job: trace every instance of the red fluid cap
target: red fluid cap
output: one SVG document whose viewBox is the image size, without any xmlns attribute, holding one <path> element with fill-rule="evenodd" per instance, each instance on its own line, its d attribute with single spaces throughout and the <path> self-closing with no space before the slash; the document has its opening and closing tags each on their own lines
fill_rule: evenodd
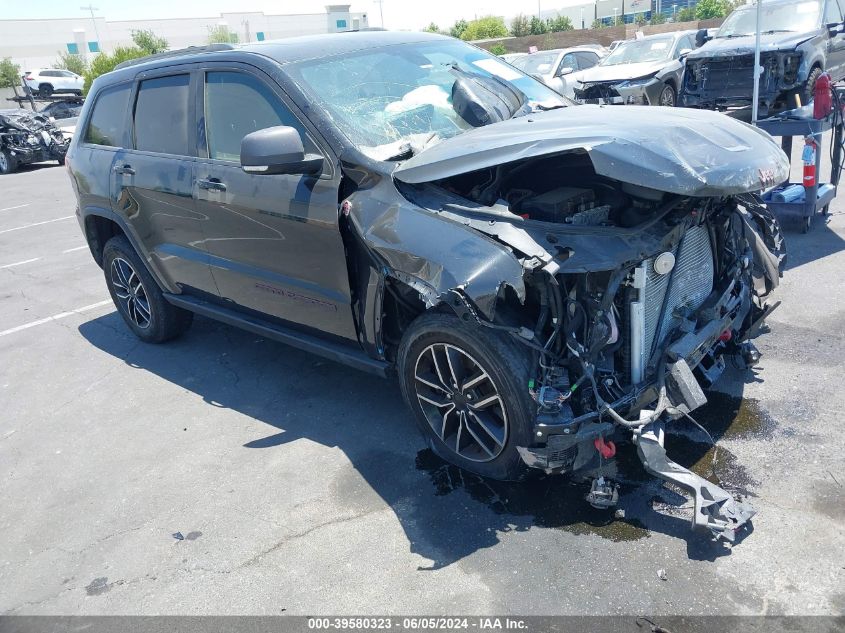
<svg viewBox="0 0 845 633">
<path fill-rule="evenodd" d="M 609 459 L 615 456 L 616 452 L 616 448 L 613 441 L 609 441 L 605 442 L 604 438 L 600 437 L 594 440 L 594 446 L 604 459 Z"/>
</svg>

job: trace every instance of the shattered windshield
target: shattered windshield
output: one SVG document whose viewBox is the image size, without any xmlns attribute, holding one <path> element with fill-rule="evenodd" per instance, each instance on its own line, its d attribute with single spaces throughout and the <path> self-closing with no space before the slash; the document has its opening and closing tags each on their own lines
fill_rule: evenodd
<svg viewBox="0 0 845 633">
<path fill-rule="evenodd" d="M 530 54 L 512 61 L 512 65 L 528 74 L 535 75 L 541 75 L 548 74 L 552 69 L 559 55 L 559 51 L 550 51 Z"/>
<path fill-rule="evenodd" d="M 672 52 L 674 39 L 670 37 L 661 38 L 634 40 L 623 42 L 598 65 L 605 66 L 645 62 L 660 61 L 669 58 Z"/>
<path fill-rule="evenodd" d="M 285 68 L 349 139 L 366 154 L 379 160 L 398 160 L 444 138 L 455 136 L 483 123 L 471 116 L 479 111 L 470 102 L 474 99 L 498 100 L 509 106 L 504 118 L 532 111 L 564 106 L 571 103 L 534 79 L 484 51 L 458 41 L 445 40 L 429 43 L 400 44 L 293 64 Z M 504 108 L 490 108 L 500 115 Z"/>
<path fill-rule="evenodd" d="M 762 4 L 761 25 L 761 32 L 801 32 L 813 30 L 818 27 L 821 7 L 821 2 L 811 0 L 792 3 L 780 3 L 772 5 Z M 716 35 L 717 38 L 746 36 L 756 33 L 756 6 L 749 9 L 743 9 L 735 11 L 728 17 Z"/>
</svg>

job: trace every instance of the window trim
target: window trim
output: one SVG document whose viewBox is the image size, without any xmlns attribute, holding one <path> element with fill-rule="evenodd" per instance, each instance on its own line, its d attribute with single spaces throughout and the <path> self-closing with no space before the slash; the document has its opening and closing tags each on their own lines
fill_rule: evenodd
<svg viewBox="0 0 845 633">
<path fill-rule="evenodd" d="M 135 77 L 129 104 L 129 146 L 123 149 L 145 155 L 168 157 L 186 160 L 198 159 L 197 143 L 196 106 L 195 94 L 196 88 L 197 64 L 188 64 L 166 67 L 141 73 Z M 187 119 L 188 130 L 187 139 L 187 149 L 193 154 L 175 154 L 138 149 L 135 125 L 135 114 L 142 81 L 162 78 L 176 75 L 188 75 L 189 79 L 188 88 Z"/>
<path fill-rule="evenodd" d="M 316 149 L 324 157 L 324 169 L 319 179 L 333 179 L 335 174 L 335 154 L 312 122 L 307 118 L 279 84 L 262 70 L 248 64 L 231 61 L 204 63 L 197 73 L 197 84 L 195 92 L 195 106 L 197 115 L 195 128 L 197 132 L 202 128 L 202 134 L 197 134 L 197 156 L 199 160 L 215 165 L 241 168 L 239 162 L 213 158 L 209 155 L 207 143 L 207 126 L 205 114 L 205 95 L 206 75 L 210 72 L 236 72 L 250 75 L 265 86 L 299 122 L 305 130 Z"/>
<path fill-rule="evenodd" d="M 84 131 L 81 137 L 80 146 L 93 149 L 122 150 L 126 150 L 128 132 L 127 117 L 132 101 L 132 96 L 134 92 L 133 79 L 123 81 L 103 86 L 96 94 L 92 105 L 89 109 L 82 128 Z M 124 125 L 123 134 L 119 145 L 101 145 L 87 140 L 88 131 L 99 100 L 105 92 L 120 88 L 124 86 L 128 87 L 129 93 L 126 109 L 123 114 L 123 121 Z"/>
</svg>

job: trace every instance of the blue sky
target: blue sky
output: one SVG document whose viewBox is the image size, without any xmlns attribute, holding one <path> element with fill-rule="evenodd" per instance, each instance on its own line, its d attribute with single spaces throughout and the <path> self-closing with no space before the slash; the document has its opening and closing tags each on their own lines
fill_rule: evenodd
<svg viewBox="0 0 845 633">
<path fill-rule="evenodd" d="M 75 17 L 85 13 L 79 7 L 92 4 L 99 9 L 94 14 L 110 20 L 157 18 L 214 16 L 222 12 L 258 10 L 270 14 L 323 12 L 325 4 L 331 4 L 333 0 L 146 0 L 140 1 L 106 0 L 0 0 L 0 19 Z M 472 19 L 475 15 L 495 14 L 510 17 L 521 12 L 528 14 L 537 13 L 538 4 L 537 0 L 383 0 L 385 27 L 399 29 L 420 29 L 433 20 L 442 28 L 447 27 L 459 18 Z M 371 26 L 379 26 L 379 5 L 371 0 L 352 1 L 352 11 L 368 12 Z M 577 4 L 584 0 L 541 0 L 542 10 Z"/>
</svg>

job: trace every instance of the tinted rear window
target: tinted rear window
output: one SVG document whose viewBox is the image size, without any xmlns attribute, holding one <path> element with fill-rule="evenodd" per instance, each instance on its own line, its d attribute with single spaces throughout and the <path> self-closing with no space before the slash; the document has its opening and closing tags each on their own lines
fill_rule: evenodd
<svg viewBox="0 0 845 633">
<path fill-rule="evenodd" d="M 124 136 L 127 110 L 130 93 L 130 84 L 123 85 L 107 88 L 101 91 L 97 97 L 87 130 L 84 139 L 87 143 L 109 146 L 121 146 Z"/>
<path fill-rule="evenodd" d="M 134 123 L 136 149 L 145 151 L 181 155 L 196 155 L 190 146 L 188 118 L 189 102 L 189 75 L 181 74 L 141 81 L 135 108 Z"/>
</svg>

